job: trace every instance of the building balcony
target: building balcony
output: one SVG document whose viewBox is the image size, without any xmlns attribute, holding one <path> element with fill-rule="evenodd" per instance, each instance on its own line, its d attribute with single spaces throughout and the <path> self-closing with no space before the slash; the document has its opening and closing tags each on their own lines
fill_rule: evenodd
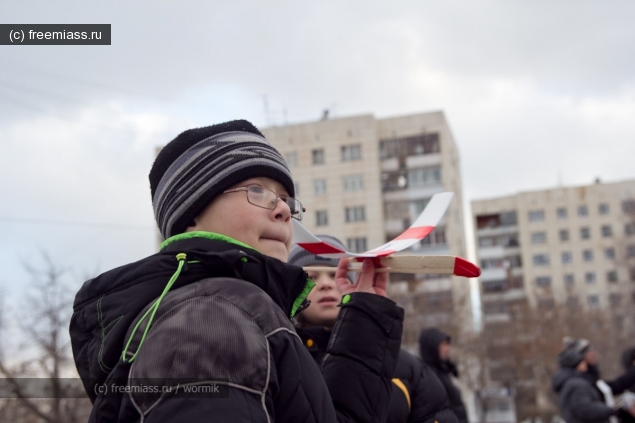
<svg viewBox="0 0 635 423">
<path fill-rule="evenodd" d="M 481 273 L 480 278 L 481 281 L 490 281 L 503 280 L 507 278 L 507 269 L 500 267 L 502 268 L 486 269 L 481 269 Z"/>
<path fill-rule="evenodd" d="M 506 247 L 501 245 L 495 245 L 497 246 L 479 247 L 478 254 L 480 259 L 501 258 L 508 256 L 516 255 L 520 255 L 520 248 L 517 246 L 510 247 Z"/>
<path fill-rule="evenodd" d="M 492 236 L 505 235 L 519 233 L 518 225 L 510 225 L 508 226 L 486 227 L 481 229 L 477 229 L 476 234 L 477 232 L 477 237 Z"/>
<path fill-rule="evenodd" d="M 483 317 L 483 321 L 485 324 L 492 323 L 506 323 L 511 321 L 511 316 L 507 313 L 498 313 L 494 314 L 484 314 Z"/>
<path fill-rule="evenodd" d="M 500 292 L 483 292 L 481 295 L 481 299 L 483 302 L 504 301 L 510 301 L 521 300 L 526 298 L 526 294 L 524 288 L 516 288 L 510 289 Z"/>
</svg>

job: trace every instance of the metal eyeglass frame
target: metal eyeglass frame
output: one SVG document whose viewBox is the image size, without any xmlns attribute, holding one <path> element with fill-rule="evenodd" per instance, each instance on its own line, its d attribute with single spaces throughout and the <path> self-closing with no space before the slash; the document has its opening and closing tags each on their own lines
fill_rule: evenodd
<svg viewBox="0 0 635 423">
<path fill-rule="evenodd" d="M 247 201 L 254 206 L 270 210 L 274 210 L 277 205 L 277 202 L 279 198 L 289 206 L 286 200 L 292 198 L 300 206 L 295 213 L 291 210 L 291 217 L 299 221 L 301 221 L 306 210 L 303 206 L 299 200 L 294 197 L 283 195 L 279 195 L 273 191 L 256 185 L 249 185 L 251 186 L 241 187 L 224 191 L 223 194 L 228 193 L 243 191 L 247 192 Z M 251 201 L 249 196 L 250 188 L 258 188 L 262 190 L 270 192 L 275 195 L 276 199 L 275 203 L 273 203 L 273 207 L 267 207 L 262 205 L 256 204 Z"/>
</svg>

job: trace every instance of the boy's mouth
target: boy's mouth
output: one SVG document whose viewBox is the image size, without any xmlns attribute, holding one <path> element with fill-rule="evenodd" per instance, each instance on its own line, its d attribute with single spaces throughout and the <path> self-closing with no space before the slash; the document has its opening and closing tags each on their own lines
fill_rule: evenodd
<svg viewBox="0 0 635 423">
<path fill-rule="evenodd" d="M 327 305 L 336 304 L 337 302 L 337 301 L 334 297 L 328 296 L 324 296 L 326 297 L 322 297 L 318 302 L 318 304 L 323 304 Z"/>
</svg>

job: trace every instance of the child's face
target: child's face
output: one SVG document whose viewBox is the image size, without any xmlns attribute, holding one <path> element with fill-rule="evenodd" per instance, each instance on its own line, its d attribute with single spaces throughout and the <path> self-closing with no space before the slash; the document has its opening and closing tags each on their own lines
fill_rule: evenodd
<svg viewBox="0 0 635 423">
<path fill-rule="evenodd" d="M 309 277 L 317 284 L 307 297 L 311 302 L 310 306 L 301 313 L 302 320 L 309 325 L 332 327 L 336 321 L 342 296 L 337 287 L 334 278 L 336 268 L 333 268 L 333 272 L 313 271 L 308 268 L 307 272 Z"/>
<path fill-rule="evenodd" d="M 216 197 L 195 220 L 195 225 L 189 227 L 187 231 L 204 231 L 218 233 L 238 240 L 256 249 L 264 254 L 286 262 L 293 236 L 293 228 L 290 208 L 284 201 L 278 200 L 275 209 L 271 210 L 259 207 L 249 203 L 246 191 L 239 191 L 222 194 Z M 247 179 L 229 189 L 256 185 L 272 191 L 279 195 L 289 195 L 281 183 L 265 177 Z"/>
</svg>

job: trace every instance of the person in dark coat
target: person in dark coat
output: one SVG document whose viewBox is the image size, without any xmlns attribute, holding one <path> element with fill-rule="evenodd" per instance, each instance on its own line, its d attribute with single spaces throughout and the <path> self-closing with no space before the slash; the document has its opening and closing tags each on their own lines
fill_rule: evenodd
<svg viewBox="0 0 635 423">
<path fill-rule="evenodd" d="M 447 333 L 435 328 L 429 328 L 422 331 L 419 338 L 419 343 L 421 359 L 431 368 L 442 383 L 448 396 L 451 408 L 461 423 L 468 423 L 466 408 L 462 400 L 459 388 L 455 385 L 451 379 L 451 375 L 458 379 L 458 370 L 455 364 L 450 360 L 451 346 L 451 337 Z"/>
<path fill-rule="evenodd" d="M 184 132 L 160 150 L 149 176 L 156 221 L 165 240 L 159 253 L 110 271 L 86 282 L 76 295 L 70 329 L 75 364 L 93 405 L 89 422 L 263 422 L 384 422 L 387 416 L 393 377 L 401 343 L 403 310 L 385 296 L 387 277 L 376 272 L 368 259 L 355 284 L 340 280 L 344 297 L 326 357 L 319 370 L 294 329 L 292 318 L 309 304 L 306 298 L 314 285 L 303 269 L 286 263 L 293 233 L 292 218 L 302 219 L 303 207 L 294 197 L 294 184 L 283 157 L 248 121 L 234 121 Z M 339 266 L 345 274 L 349 260 L 342 259 Z"/>
<path fill-rule="evenodd" d="M 458 423 L 458 420 L 450 408 L 448 399 L 442 384 L 428 366 L 416 357 L 402 349 L 399 354 L 397 366 L 392 380 L 393 384 L 387 423 Z M 336 259 L 322 257 L 313 254 L 296 245 L 291 250 L 288 263 L 306 267 L 310 278 L 317 284 L 314 290 L 309 294 L 310 306 L 297 315 L 296 328 L 306 347 L 318 365 L 322 364 L 332 337 L 334 325 L 340 312 L 341 295 L 335 283 L 335 267 L 339 264 Z M 337 248 L 345 250 L 344 246 L 337 238 L 326 235 L 317 235 L 321 240 Z M 312 266 L 333 267 L 333 272 L 310 270 Z M 355 273 L 348 273 L 349 280 L 353 280 Z"/>
<path fill-rule="evenodd" d="M 597 352 L 587 339 L 579 338 L 564 337 L 563 341 L 566 348 L 571 348 L 582 353 L 588 369 L 585 375 L 595 386 L 610 404 L 614 401 L 609 397 L 617 396 L 623 393 L 635 384 L 635 367 L 627 368 L 625 372 L 616 378 L 609 380 L 603 380 L 600 373 Z"/>
<path fill-rule="evenodd" d="M 566 423 L 617 423 L 618 417 L 626 418 L 630 415 L 635 417 L 635 406 L 625 409 L 618 408 L 607 405 L 601 393 L 588 376 L 588 364 L 585 360 L 585 354 L 574 346 L 570 345 L 559 354 L 558 360 L 560 367 L 552 377 L 552 387 L 558 396 L 558 406 Z"/>
</svg>

